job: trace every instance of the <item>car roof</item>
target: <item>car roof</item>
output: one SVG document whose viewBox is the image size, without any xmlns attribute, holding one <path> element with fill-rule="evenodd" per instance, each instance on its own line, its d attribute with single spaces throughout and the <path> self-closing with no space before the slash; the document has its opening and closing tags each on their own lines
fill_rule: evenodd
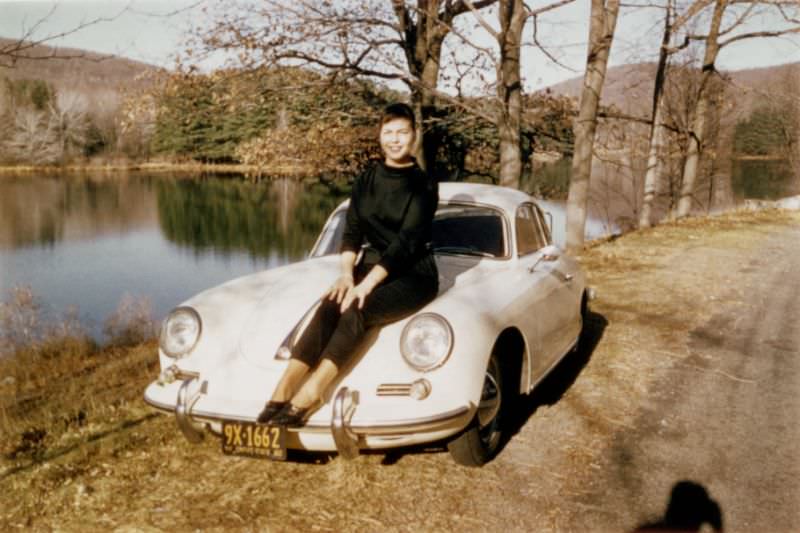
<svg viewBox="0 0 800 533">
<path fill-rule="evenodd" d="M 529 194 L 512 188 L 488 184 L 457 182 L 439 182 L 439 194 L 440 202 L 460 202 L 494 206 L 506 211 L 512 219 L 518 205 L 523 202 L 536 201 Z M 342 209 L 348 205 L 349 199 L 342 202 L 337 209 Z"/>
<path fill-rule="evenodd" d="M 439 193 L 440 201 L 449 202 L 461 202 L 492 205 L 503 209 L 513 217 L 517 207 L 520 203 L 534 200 L 531 196 L 519 190 L 496 185 L 458 182 L 440 182 L 439 187 Z"/>
</svg>

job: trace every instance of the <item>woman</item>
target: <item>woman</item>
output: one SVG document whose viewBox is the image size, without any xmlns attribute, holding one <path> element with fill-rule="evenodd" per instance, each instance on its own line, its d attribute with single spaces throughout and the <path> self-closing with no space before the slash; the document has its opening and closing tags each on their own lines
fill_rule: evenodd
<svg viewBox="0 0 800 533">
<path fill-rule="evenodd" d="M 438 203 L 438 187 L 415 162 L 412 153 L 415 137 L 414 113 L 406 104 L 392 104 L 385 109 L 380 122 L 380 145 L 384 155 L 383 161 L 376 161 L 354 181 L 343 238 L 340 260 L 341 274 L 323 297 L 322 303 L 292 351 L 292 357 L 272 396 L 258 417 L 258 422 L 294 427 L 302 425 L 311 413 L 322 404 L 323 395 L 362 339 L 367 329 L 396 321 L 410 315 L 431 301 L 438 293 L 438 274 L 430 248 L 432 220 Z M 362 261 L 356 266 L 357 254 L 366 243 Z"/>
</svg>

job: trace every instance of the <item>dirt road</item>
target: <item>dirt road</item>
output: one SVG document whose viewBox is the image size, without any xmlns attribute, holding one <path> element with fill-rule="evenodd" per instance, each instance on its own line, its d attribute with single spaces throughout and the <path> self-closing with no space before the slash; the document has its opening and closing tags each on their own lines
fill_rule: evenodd
<svg viewBox="0 0 800 533">
<path fill-rule="evenodd" d="M 582 350 L 562 364 L 520 408 L 517 431 L 496 459 L 481 469 L 460 468 L 440 449 L 364 455 L 352 462 L 318 456 L 299 457 L 285 464 L 221 456 L 215 439 L 194 447 L 181 439 L 170 416 L 153 416 L 138 397 L 118 406 L 115 421 L 92 421 L 76 431 L 77 444 L 33 462 L 18 458 L 0 470 L 0 529 L 156 531 L 217 530 L 296 531 L 631 531 L 649 526 L 684 526 L 705 521 L 707 531 L 719 525 L 729 532 L 800 531 L 800 294 L 800 215 L 773 212 L 695 220 L 628 235 L 591 249 L 581 258 L 600 297 L 594 302 Z"/>
<path fill-rule="evenodd" d="M 664 367 L 649 388 L 651 392 L 641 399 L 630 427 L 615 431 L 601 463 L 601 475 L 591 481 L 593 502 L 615 512 L 609 515 L 599 514 L 595 523 L 616 530 L 662 521 L 673 488 L 671 526 L 705 522 L 729 531 L 800 532 L 800 382 L 800 224 L 795 223 L 784 228 L 752 228 L 745 235 L 728 235 L 711 244 L 706 242 L 672 258 L 670 270 L 693 273 L 708 281 L 708 294 L 697 294 L 686 304 L 710 315 L 692 328 L 678 332 L 682 346 L 665 347 Z M 592 518 L 572 522 L 592 528 Z M 645 312 L 659 313 L 657 308 Z"/>
</svg>

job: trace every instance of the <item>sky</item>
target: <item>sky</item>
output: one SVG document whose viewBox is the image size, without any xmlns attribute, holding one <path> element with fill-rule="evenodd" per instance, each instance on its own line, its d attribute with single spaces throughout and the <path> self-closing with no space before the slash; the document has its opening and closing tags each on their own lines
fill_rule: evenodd
<svg viewBox="0 0 800 533">
<path fill-rule="evenodd" d="M 176 53 L 181 50 L 185 32 L 203 16 L 194 0 L 107 0 L 103 1 L 63 0 L 56 2 L 40 0 L 18 1 L 0 0 L 0 37 L 17 38 L 41 21 L 34 35 L 40 39 L 70 30 L 83 23 L 100 18 L 112 19 L 87 26 L 62 38 L 53 40 L 51 44 L 119 55 L 153 64 L 168 67 L 173 64 Z M 540 42 L 552 44 L 552 52 L 562 65 L 556 64 L 540 52 L 527 52 L 523 57 L 523 75 L 527 89 L 536 89 L 581 75 L 585 55 L 588 26 L 589 0 L 578 0 L 542 17 L 540 27 Z M 614 65 L 655 59 L 661 27 L 658 23 L 660 13 L 653 9 L 622 10 L 609 63 Z M 750 40 L 724 48 L 716 65 L 723 70 L 738 70 L 800 61 L 800 37 Z M 775 21 L 761 18 L 753 21 L 749 30 L 769 28 Z M 534 7 L 547 4 L 546 0 L 529 0 L 527 4 Z"/>
</svg>

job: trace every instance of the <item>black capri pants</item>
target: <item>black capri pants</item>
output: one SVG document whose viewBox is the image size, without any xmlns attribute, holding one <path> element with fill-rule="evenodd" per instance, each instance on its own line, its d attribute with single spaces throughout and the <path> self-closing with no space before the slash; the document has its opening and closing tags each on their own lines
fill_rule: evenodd
<svg viewBox="0 0 800 533">
<path fill-rule="evenodd" d="M 325 296 L 305 330 L 292 348 L 292 357 L 313 367 L 321 358 L 327 358 L 339 368 L 346 364 L 369 328 L 395 322 L 412 314 L 434 299 L 438 291 L 438 278 L 432 256 L 428 259 L 433 266 L 432 275 L 423 275 L 413 270 L 395 278 L 389 277 L 376 287 L 365 299 L 362 309 L 357 309 L 358 301 L 354 301 L 344 313 L 339 313 L 340 304 Z M 368 273 L 372 266 L 361 263 L 356 269 L 354 280 L 356 284 Z"/>
</svg>

